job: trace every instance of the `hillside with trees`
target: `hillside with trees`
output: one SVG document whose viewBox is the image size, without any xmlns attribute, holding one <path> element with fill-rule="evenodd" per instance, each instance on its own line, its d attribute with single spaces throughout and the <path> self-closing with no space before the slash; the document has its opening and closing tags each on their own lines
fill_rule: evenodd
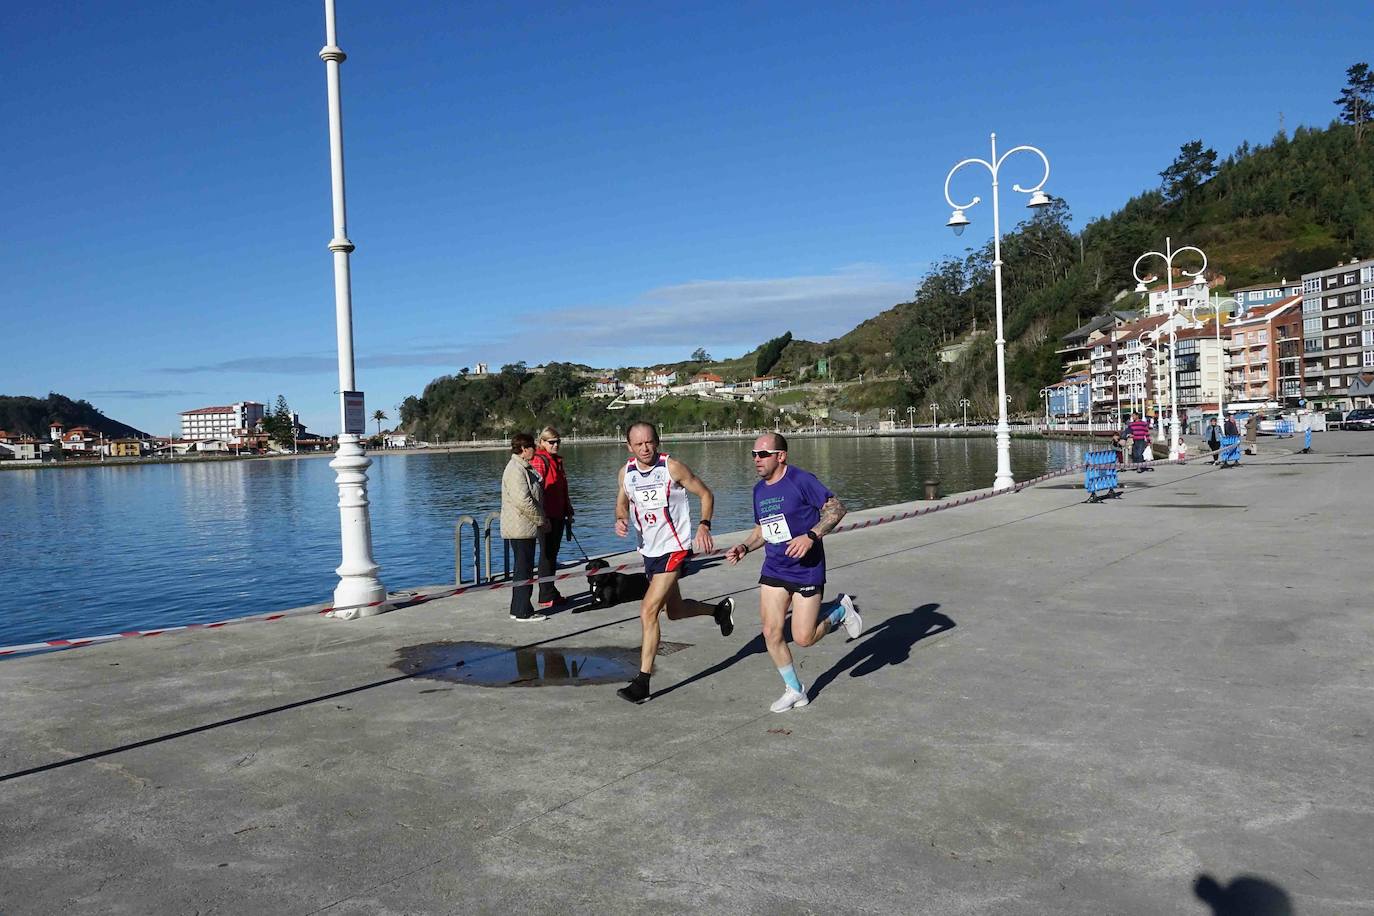
<svg viewBox="0 0 1374 916">
<path fill-rule="evenodd" d="M 60 394 L 50 393 L 46 398 L 23 396 L 0 396 L 0 428 L 14 434 L 26 435 L 43 440 L 48 439 L 50 423 L 60 422 L 68 429 L 81 425 L 102 433 L 108 438 L 128 438 L 147 437 L 146 433 L 107 417 L 86 400 L 74 401 Z"/>
<path fill-rule="evenodd" d="M 1069 202 L 1057 199 L 1006 233 L 1002 240 L 1004 312 L 1008 391 L 1015 411 L 1036 411 L 1041 388 L 1060 379 L 1061 365 L 1055 350 L 1062 336 L 1100 313 L 1140 307 L 1131 268 L 1139 254 L 1162 247 L 1165 237 L 1207 252 L 1209 277 L 1223 277 L 1230 288 L 1290 278 L 1354 257 L 1374 257 L 1374 144 L 1365 137 L 1374 107 L 1374 75 L 1364 63 L 1347 70 L 1348 83 L 1335 101 L 1341 120 L 1324 129 L 1301 127 L 1257 147 L 1245 143 L 1224 158 L 1199 139 L 1183 144 L 1174 160 L 1160 170 L 1161 185 L 1129 199 L 1120 210 L 1072 231 Z M 838 338 L 824 342 L 803 341 L 788 331 L 736 359 L 714 360 L 700 347 L 688 361 L 672 365 L 681 378 L 705 370 L 732 381 L 770 373 L 796 381 L 814 380 L 817 360 L 827 358 L 830 378 L 850 380 L 862 373 L 888 377 L 863 391 L 847 392 L 833 404 L 851 409 L 914 406 L 924 415 L 930 401 L 941 403 L 949 416 L 962 398 L 972 402 L 971 416 L 996 414 L 994 245 L 989 236 L 982 246 L 934 264 L 909 300 L 891 307 Z M 588 431 L 610 432 L 620 419 L 600 402 L 580 397 L 581 381 L 567 364 L 552 364 L 540 377 L 527 374 L 522 363 L 483 380 L 452 376 L 434 380 L 420 398 L 408 398 L 402 409 L 402 426 L 423 438 L 463 438 L 551 422 Z M 695 422 L 727 426 L 758 409 L 667 398 L 635 413 L 688 428 Z M 969 344 L 953 363 L 940 362 L 939 347 L 962 339 Z M 991 223 L 985 212 L 972 215 Z"/>
</svg>

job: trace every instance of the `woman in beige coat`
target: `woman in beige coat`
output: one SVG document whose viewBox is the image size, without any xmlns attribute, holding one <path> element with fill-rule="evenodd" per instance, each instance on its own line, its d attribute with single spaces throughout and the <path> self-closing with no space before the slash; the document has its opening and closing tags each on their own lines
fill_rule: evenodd
<svg viewBox="0 0 1374 916">
<path fill-rule="evenodd" d="M 503 472 L 500 528 L 502 536 L 509 544 L 514 555 L 513 578 L 517 582 L 533 577 L 536 536 L 550 526 L 543 511 L 543 488 L 541 479 L 530 465 L 535 452 L 533 437 L 524 432 L 513 435 L 511 442 L 512 455 Z M 541 621 L 547 619 L 545 615 L 533 612 L 531 585 L 519 585 L 512 588 L 510 618 L 519 621 Z"/>
</svg>

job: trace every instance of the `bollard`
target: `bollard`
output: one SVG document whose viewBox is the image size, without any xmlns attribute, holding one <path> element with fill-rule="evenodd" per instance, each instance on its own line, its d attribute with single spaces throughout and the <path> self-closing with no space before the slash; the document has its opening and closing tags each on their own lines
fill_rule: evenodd
<svg viewBox="0 0 1374 916">
<path fill-rule="evenodd" d="M 939 498 L 938 493 L 938 480 L 927 479 L 923 481 L 924 491 L 924 499 L 929 500 L 935 500 Z"/>
</svg>

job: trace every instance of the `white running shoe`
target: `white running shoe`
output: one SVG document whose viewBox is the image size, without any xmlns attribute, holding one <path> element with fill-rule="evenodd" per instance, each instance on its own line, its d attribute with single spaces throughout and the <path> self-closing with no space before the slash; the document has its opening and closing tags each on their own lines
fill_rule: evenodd
<svg viewBox="0 0 1374 916">
<path fill-rule="evenodd" d="M 845 614 L 841 621 L 841 623 L 850 639 L 856 639 L 862 631 L 863 625 L 862 618 L 855 609 L 851 596 L 842 593 L 840 597 L 840 604 L 845 608 Z"/>
<path fill-rule="evenodd" d="M 783 695 L 769 707 L 771 711 L 777 713 L 806 706 L 809 700 L 804 688 L 800 691 L 787 687 Z"/>
</svg>

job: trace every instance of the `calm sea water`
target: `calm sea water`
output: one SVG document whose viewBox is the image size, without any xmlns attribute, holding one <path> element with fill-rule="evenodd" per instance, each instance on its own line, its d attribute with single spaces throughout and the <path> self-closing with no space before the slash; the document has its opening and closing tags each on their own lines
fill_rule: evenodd
<svg viewBox="0 0 1374 916">
<path fill-rule="evenodd" d="M 0 645 L 221 619 L 331 600 L 340 558 L 337 489 L 326 458 L 99 467 L 61 470 L 17 470 L 0 473 Z M 499 482 L 507 453 L 375 454 L 369 473 L 374 555 L 389 590 L 454 581 L 455 518 L 499 509 Z M 996 465 L 992 439 L 835 438 L 793 440 L 790 462 L 815 473 L 853 509 L 920 499 L 924 478 L 939 478 L 943 494 L 990 485 Z M 622 445 L 567 443 L 565 453 L 581 546 L 594 555 L 633 547 L 613 533 L 615 475 L 626 454 Z M 748 453 L 752 440 L 665 442 L 665 449 L 694 468 L 716 493 L 715 532 L 732 532 L 752 525 L 750 494 L 755 477 Z M 1074 443 L 1012 440 L 1013 470 L 1018 481 L 1078 462 L 1083 448 Z M 560 556 L 567 561 L 580 553 L 570 543 Z"/>
</svg>

